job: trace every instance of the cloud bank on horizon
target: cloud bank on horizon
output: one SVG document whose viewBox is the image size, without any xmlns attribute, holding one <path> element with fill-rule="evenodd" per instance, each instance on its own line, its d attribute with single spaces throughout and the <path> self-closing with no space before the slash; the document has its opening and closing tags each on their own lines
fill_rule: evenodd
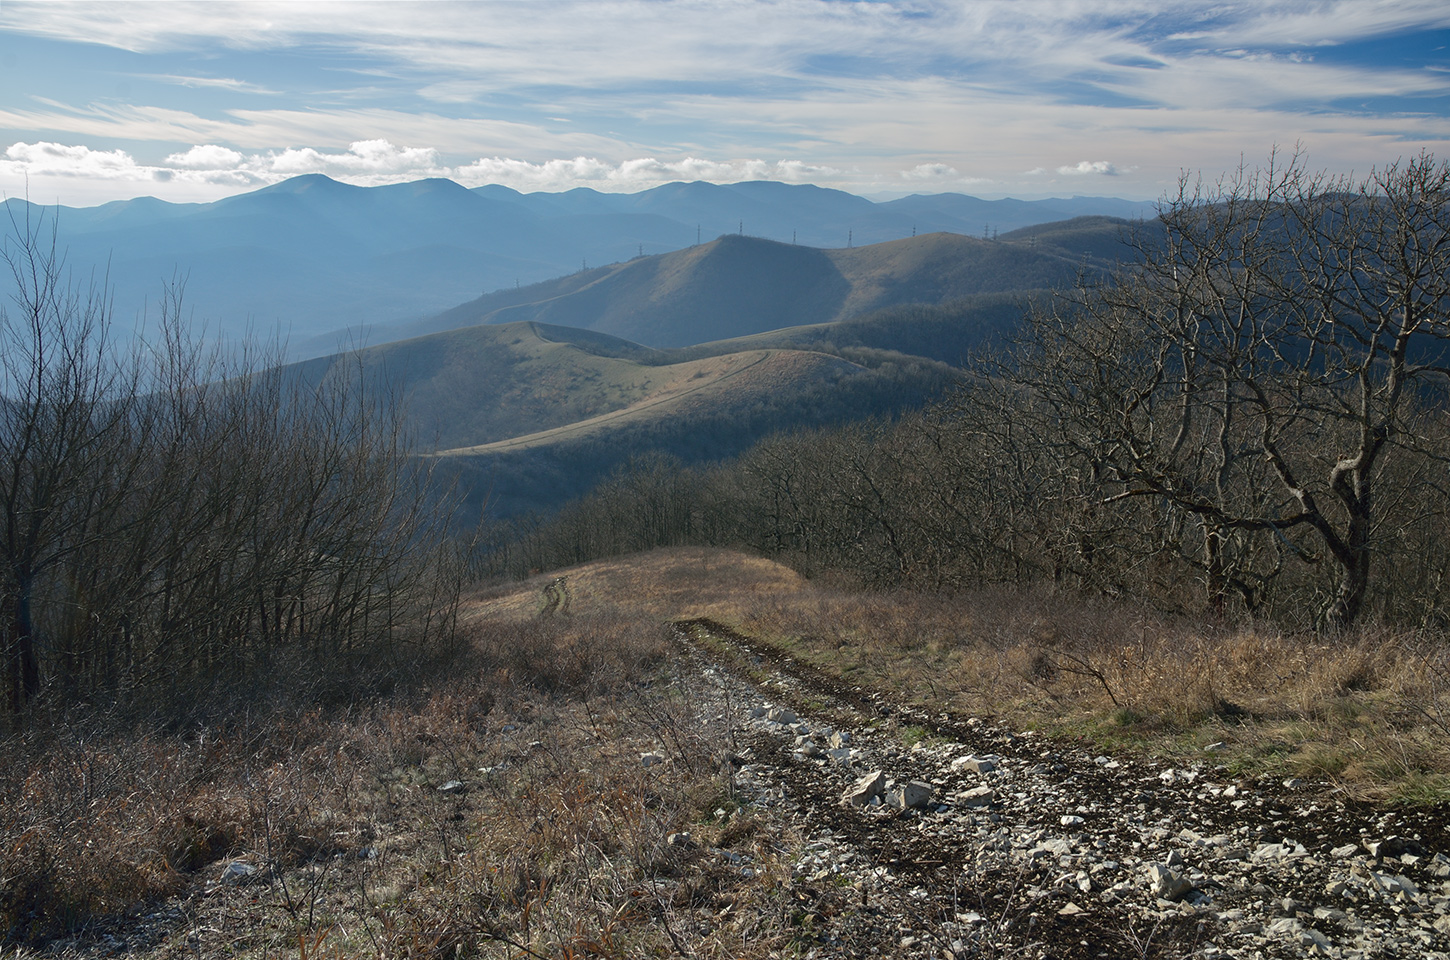
<svg viewBox="0 0 1450 960">
<path fill-rule="evenodd" d="M 985 195 L 1067 193 L 1158 198 L 1189 168 L 1210 176 L 1299 143 L 1311 167 L 1358 173 L 1420 151 L 1445 153 L 1450 140 L 1450 11 L 1441 0 L 1262 0 L 1246 4 L 1150 0 L 976 0 L 656 0 L 406 3 L 11 2 L 0 7 L 0 191 L 75 206 L 149 194 L 172 200 L 210 200 L 311 172 L 368 185 L 446 176 L 469 186 L 495 182 L 522 190 L 638 190 L 675 180 L 775 180 L 831 186 L 866 194 L 959 191 Z"/>
</svg>

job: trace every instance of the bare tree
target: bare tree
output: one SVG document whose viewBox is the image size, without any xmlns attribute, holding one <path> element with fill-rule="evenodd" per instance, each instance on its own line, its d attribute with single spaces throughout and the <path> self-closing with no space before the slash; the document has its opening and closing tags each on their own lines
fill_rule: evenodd
<svg viewBox="0 0 1450 960">
<path fill-rule="evenodd" d="M 0 307 L 0 636 L 3 640 L 8 701 L 15 711 L 38 692 L 41 679 L 37 648 L 35 608 L 43 578 L 98 541 L 101 522 L 112 517 L 127 466 L 118 460 L 127 430 L 133 386 L 113 357 L 108 339 L 109 309 L 104 286 L 92 285 L 81 292 L 63 282 L 64 264 L 42 222 L 27 220 L 12 224 L 18 235 L 2 253 L 17 286 L 13 307 Z"/>
<path fill-rule="evenodd" d="M 1450 329 L 1450 167 L 1426 154 L 1355 180 L 1307 173 L 1298 157 L 1234 176 L 1206 191 L 1185 178 L 1155 225 L 1137 236 L 1139 263 L 1107 282 L 1083 286 L 1031 317 L 1015 354 L 993 371 L 1023 400 L 1014 416 L 1032 422 L 1035 436 L 1064 464 L 1084 500 L 1099 508 L 1133 508 L 1160 533 L 1155 553 L 1175 553 L 1198 569 L 1214 607 L 1233 593 L 1253 607 L 1290 560 L 1328 571 L 1319 619 L 1331 628 L 1348 625 L 1363 613 L 1376 553 L 1392 530 L 1412 518 L 1387 514 L 1380 505 L 1392 460 L 1447 459 L 1445 447 L 1427 442 L 1428 424 L 1447 383 L 1442 348 Z"/>
<path fill-rule="evenodd" d="M 400 640 L 448 638 L 461 573 L 449 544 L 448 501 L 430 483 L 429 460 L 413 457 L 394 398 L 365 391 L 362 373 L 342 364 L 320 383 L 308 383 L 277 367 L 278 351 L 205 349 L 187 330 L 179 282 L 163 296 L 159 336 L 151 343 L 115 344 L 108 337 L 110 307 L 103 284 L 78 291 L 66 282 L 63 263 L 39 222 L 18 223 L 3 252 L 20 292 L 0 314 L 0 634 L 8 712 L 17 718 L 47 685 L 68 696 L 122 688 L 155 691 L 256 673 L 281 656 L 333 663 L 357 650 L 373 656 L 395 650 Z"/>
</svg>

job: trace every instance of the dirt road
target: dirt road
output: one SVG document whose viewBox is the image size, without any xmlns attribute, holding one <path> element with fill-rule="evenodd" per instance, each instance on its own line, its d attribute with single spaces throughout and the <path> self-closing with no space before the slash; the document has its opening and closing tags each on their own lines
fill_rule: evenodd
<svg viewBox="0 0 1450 960">
<path fill-rule="evenodd" d="M 717 718 L 731 726 L 737 750 L 735 785 L 755 806 L 789 822 L 808 839 L 790 894 L 813 919 L 819 956 L 1028 957 L 1448 957 L 1450 951 L 1450 845 L 1445 823 L 1430 811 L 1383 811 L 1345 802 L 1324 784 L 1241 780 L 1205 752 L 1203 761 L 1176 770 L 1149 761 L 1101 756 L 969 718 L 910 714 L 706 619 L 677 623 L 679 640 L 708 659 L 704 672 L 717 691 Z M 843 800 L 855 788 L 859 803 Z"/>
</svg>

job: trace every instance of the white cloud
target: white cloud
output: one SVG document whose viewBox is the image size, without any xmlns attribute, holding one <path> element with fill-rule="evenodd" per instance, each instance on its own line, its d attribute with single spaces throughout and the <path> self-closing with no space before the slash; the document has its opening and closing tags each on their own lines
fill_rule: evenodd
<svg viewBox="0 0 1450 960">
<path fill-rule="evenodd" d="M 793 93 L 836 89 L 841 80 L 923 76 L 922 63 L 947 64 L 936 74 L 965 88 L 990 87 L 1039 100 L 1041 85 L 1064 81 L 1119 92 L 1162 107 L 1288 102 L 1305 93 L 1320 104 L 1339 96 L 1445 91 L 1420 71 L 1382 65 L 1327 65 L 1297 55 L 1309 47 L 1450 25 L 1442 0 L 1267 0 L 1251 5 L 1128 0 L 1037 3 L 991 0 L 963 4 L 929 0 L 847 5 L 813 0 L 692 0 L 685 2 L 558 0 L 545 4 L 487 3 L 34 3 L 12 0 L 0 7 L 0 29 L 66 41 L 103 44 L 140 53 L 291 50 L 304 45 L 366 63 L 413 84 L 416 95 L 440 104 L 485 103 L 504 90 L 531 98 L 538 90 L 626 94 L 640 110 L 639 85 L 728 83 L 737 89 L 791 88 Z M 240 80 L 160 74 L 173 82 L 269 92 Z M 1186 28 L 1166 35 L 1134 28 L 1154 22 Z"/>
<path fill-rule="evenodd" d="M 280 92 L 245 81 L 232 78 L 215 78 L 162 74 L 137 74 L 138 78 L 191 88 L 212 88 L 238 92 L 272 95 L 280 95 Z"/>
<path fill-rule="evenodd" d="M 4 160 L 0 160 L 0 169 L 8 173 L 26 173 L 39 176 L 94 178 L 108 180 L 123 179 L 151 179 L 148 168 L 138 166 L 130 155 L 121 150 L 99 151 L 80 145 L 68 145 L 42 141 L 34 143 L 16 142 L 6 148 Z"/>
<path fill-rule="evenodd" d="M 173 184 L 255 187 L 305 174 L 319 173 L 361 185 L 404 182 L 430 177 L 448 177 L 468 186 L 495 182 L 528 190 L 555 191 L 586 185 L 609 191 L 634 191 L 663 183 L 686 180 L 729 182 L 758 179 L 791 182 L 814 182 L 844 175 L 842 170 L 795 160 L 770 161 L 759 159 L 721 161 L 693 156 L 668 161 L 646 156 L 613 163 L 588 155 L 537 162 L 492 156 L 455 166 L 445 165 L 434 148 L 400 147 L 382 139 L 353 142 L 347 151 L 329 152 L 306 147 L 247 154 L 215 144 L 196 145 L 185 151 L 170 154 L 159 164 L 143 164 L 123 150 L 97 151 L 86 147 L 47 142 L 10 144 L 0 162 L 0 178 L 16 183 L 30 176 L 84 178 Z"/>
<path fill-rule="evenodd" d="M 901 173 L 902 177 L 909 180 L 929 181 L 938 180 L 952 180 L 960 178 L 958 172 L 955 168 L 943 163 L 923 163 Z"/>
<path fill-rule="evenodd" d="M 838 168 L 821 164 L 814 164 L 793 160 L 784 160 L 774 164 L 767 178 L 793 182 L 815 182 L 821 180 L 835 180 L 847 175 L 847 172 Z"/>
<path fill-rule="evenodd" d="M 1119 169 L 1112 163 L 1108 161 L 1088 161 L 1084 160 L 1074 165 L 1059 166 L 1056 171 L 1061 175 L 1075 176 L 1080 175 L 1097 175 L 1114 176 L 1119 173 Z"/>
<path fill-rule="evenodd" d="M 195 145 L 186 151 L 171 154 L 158 164 L 143 164 L 124 150 L 97 151 L 85 146 L 45 142 L 10 144 L 0 162 L 0 175 L 9 183 L 29 177 L 66 177 L 120 181 L 146 181 L 171 184 L 206 184 L 242 188 L 258 186 L 306 173 L 321 173 L 365 184 L 414 180 L 432 176 L 449 176 L 452 170 L 439 162 L 437 151 L 431 148 L 398 147 L 385 140 L 355 141 L 347 151 L 332 153 L 308 148 L 249 154 L 214 144 Z"/>
<path fill-rule="evenodd" d="M 322 173 L 335 176 L 380 176 L 386 178 L 400 177 L 406 179 L 447 175 L 447 169 L 440 164 L 437 150 L 430 148 L 398 147 L 383 138 L 353 142 L 346 152 L 330 153 L 310 148 L 291 148 L 254 158 L 247 165 L 259 171 L 287 177 L 311 173 Z"/>
<path fill-rule="evenodd" d="M 770 161 L 758 159 L 722 161 L 693 157 L 665 161 L 650 157 L 636 158 L 613 163 L 594 157 L 579 156 L 571 159 L 556 159 L 539 162 L 497 157 L 486 157 L 454 169 L 452 178 L 468 186 L 497 182 L 520 190 L 557 191 L 583 186 L 610 191 L 634 191 L 669 182 L 690 181 L 737 182 L 747 180 L 774 180 L 790 182 L 815 182 L 841 175 L 844 171 L 794 160 Z"/>
<path fill-rule="evenodd" d="M 824 0 L 553 0 L 549 3 L 34 3 L 0 0 L 0 32 L 127 49 L 146 71 L 125 74 L 195 89 L 172 99 L 125 103 L 108 88 L 71 102 L 0 95 L 0 128 L 25 141 L 124 146 L 149 164 L 121 155 L 45 159 L 46 170 L 109 169 L 113 182 L 171 176 L 170 186 L 226 179 L 249 185 L 309 171 L 367 184 L 434 176 L 552 190 L 581 185 L 624 191 L 671 180 L 771 179 L 823 183 L 858 191 L 990 183 L 993 190 L 1038 189 L 1058 175 L 1078 187 L 1150 197 L 1170 188 L 1185 165 L 1214 172 L 1266 154 L 1274 143 L 1304 142 L 1316 167 L 1361 169 L 1424 149 L 1444 152 L 1450 129 L 1440 98 L 1450 95 L 1450 75 L 1431 66 L 1325 54 L 1330 46 L 1450 26 L 1445 0 L 1263 0 L 1253 5 L 1205 0 L 972 0 L 889 0 L 875 4 Z M 1132 167 L 1092 160 L 1033 170 L 1047 137 L 1058 156 L 1133 157 Z M 283 96 L 256 110 L 256 93 Z"/>
<path fill-rule="evenodd" d="M 192 170 L 222 170 L 236 168 L 241 164 L 244 158 L 241 153 L 218 145 L 193 145 L 186 153 L 174 153 L 166 157 L 165 162 L 167 166 Z"/>
</svg>

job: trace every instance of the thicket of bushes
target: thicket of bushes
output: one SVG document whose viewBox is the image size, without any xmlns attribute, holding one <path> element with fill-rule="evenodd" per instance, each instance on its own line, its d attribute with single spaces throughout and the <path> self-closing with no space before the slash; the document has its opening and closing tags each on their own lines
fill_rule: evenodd
<svg viewBox="0 0 1450 960">
<path fill-rule="evenodd" d="M 287 382 L 264 350 L 207 350 L 187 329 L 180 283 L 167 290 L 150 343 L 118 343 L 108 336 L 113 307 L 104 286 L 74 287 L 43 223 L 19 223 L 3 251 L 21 293 L 0 311 L 0 656 L 5 688 L 1 710 L 15 723 L 44 703 L 60 709 L 97 698 L 140 706 L 175 704 L 206 688 L 238 689 L 238 680 L 276 676 L 276 666 L 303 658 L 320 670 L 346 671 L 349 659 L 387 657 L 408 645 L 447 643 L 458 582 L 442 503 L 410 450 L 393 406 L 366 395 L 345 375 L 308 390 Z"/>
</svg>

